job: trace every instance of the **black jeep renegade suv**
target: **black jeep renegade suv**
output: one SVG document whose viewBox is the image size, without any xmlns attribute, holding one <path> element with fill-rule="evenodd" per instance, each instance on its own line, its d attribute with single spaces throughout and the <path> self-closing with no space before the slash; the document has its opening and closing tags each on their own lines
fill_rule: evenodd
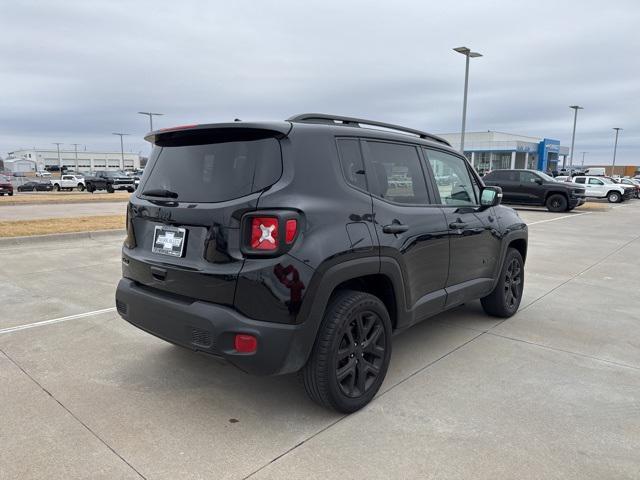
<svg viewBox="0 0 640 480">
<path fill-rule="evenodd" d="M 512 208 L 500 206 L 501 189 L 485 186 L 465 158 L 438 137 L 420 131 L 359 119 L 306 113 L 281 122 L 193 125 L 152 132 L 146 138 L 156 145 L 136 194 L 132 195 L 127 212 L 127 235 L 122 253 L 123 275 L 116 292 L 117 311 L 130 323 L 169 342 L 223 358 L 243 370 L 257 374 L 283 374 L 301 370 L 307 392 L 314 401 L 343 412 L 353 412 L 370 402 L 384 379 L 390 359 L 393 334 L 438 313 L 478 298 L 488 314 L 505 317 L 515 314 L 522 299 L 528 228 Z"/>
</svg>

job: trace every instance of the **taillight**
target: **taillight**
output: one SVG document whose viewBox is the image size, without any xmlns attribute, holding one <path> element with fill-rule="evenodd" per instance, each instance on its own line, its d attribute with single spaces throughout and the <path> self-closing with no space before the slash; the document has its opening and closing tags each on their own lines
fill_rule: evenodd
<svg viewBox="0 0 640 480">
<path fill-rule="evenodd" d="M 279 239 L 278 217 L 252 217 L 251 222 L 251 239 L 250 244 L 252 249 L 259 250 L 277 250 Z"/>
<path fill-rule="evenodd" d="M 285 226 L 285 243 L 289 244 L 293 243 L 297 232 L 297 219 L 287 219 Z"/>
<path fill-rule="evenodd" d="M 136 246 L 135 232 L 134 232 L 132 220 L 130 212 L 130 205 L 128 205 L 126 211 L 126 236 L 124 241 L 124 245 L 128 248 L 135 248 Z"/>
<path fill-rule="evenodd" d="M 291 248 L 299 234 L 301 216 L 297 212 L 286 210 L 265 210 L 246 214 L 241 221 L 241 229 L 242 233 L 241 250 L 246 256 L 276 256 L 284 254 Z"/>
</svg>

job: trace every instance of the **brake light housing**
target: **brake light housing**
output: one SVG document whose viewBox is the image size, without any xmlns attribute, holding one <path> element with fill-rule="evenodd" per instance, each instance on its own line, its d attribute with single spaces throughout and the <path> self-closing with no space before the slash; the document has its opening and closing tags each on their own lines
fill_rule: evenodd
<svg viewBox="0 0 640 480">
<path fill-rule="evenodd" d="M 298 212 L 289 210 L 264 210 L 245 214 L 242 218 L 241 223 L 242 238 L 241 243 L 241 252 L 248 257 L 278 256 L 287 252 L 295 242 L 299 234 L 301 218 Z"/>
<path fill-rule="evenodd" d="M 125 246 L 130 249 L 135 248 L 137 244 L 136 241 L 135 234 L 133 226 L 131 210 L 131 204 L 128 204 L 126 211 L 126 236 L 124 242 Z"/>
</svg>

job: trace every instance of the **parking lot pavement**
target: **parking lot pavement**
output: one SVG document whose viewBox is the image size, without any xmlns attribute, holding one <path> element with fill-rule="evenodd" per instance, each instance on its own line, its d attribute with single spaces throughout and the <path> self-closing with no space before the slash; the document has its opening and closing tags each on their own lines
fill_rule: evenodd
<svg viewBox="0 0 640 480">
<path fill-rule="evenodd" d="M 15 205 L 0 206 L 0 221 L 35 220 L 49 218 L 66 218 L 84 216 L 115 215 L 120 214 L 124 215 L 126 210 L 126 201 L 115 201 L 113 202 L 101 202 L 58 204 Z"/>
<path fill-rule="evenodd" d="M 119 240 L 80 240 L 1 249 L 0 258 L 5 273 L 0 298 L 4 314 L 0 320 L 0 403 L 4 412 L 0 435 L 0 478 L 484 478 L 554 478 L 599 479 L 638 478 L 640 467 L 640 258 L 640 202 L 602 212 L 559 214 L 523 211 L 519 214 L 531 226 L 524 301 L 519 314 L 505 321 L 484 316 L 477 301 L 433 318 L 395 337 L 391 368 L 378 397 L 362 411 L 347 417 L 324 410 L 309 402 L 296 375 L 261 379 L 163 342 L 128 325 L 111 310 L 115 285 L 120 275 Z M 6 329 L 93 311 L 98 313 L 16 331 Z"/>
</svg>

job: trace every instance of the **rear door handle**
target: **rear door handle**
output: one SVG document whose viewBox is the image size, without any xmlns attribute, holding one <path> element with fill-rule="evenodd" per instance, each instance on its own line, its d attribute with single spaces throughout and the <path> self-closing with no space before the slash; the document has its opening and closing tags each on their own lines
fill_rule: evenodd
<svg viewBox="0 0 640 480">
<path fill-rule="evenodd" d="M 449 224 L 449 228 L 455 230 L 463 229 L 467 227 L 468 224 L 463 222 L 453 222 Z"/>
<path fill-rule="evenodd" d="M 383 226 L 383 231 L 384 233 L 393 234 L 403 233 L 407 231 L 408 231 L 409 227 L 408 225 L 396 223 L 394 223 L 387 225 Z"/>
</svg>

